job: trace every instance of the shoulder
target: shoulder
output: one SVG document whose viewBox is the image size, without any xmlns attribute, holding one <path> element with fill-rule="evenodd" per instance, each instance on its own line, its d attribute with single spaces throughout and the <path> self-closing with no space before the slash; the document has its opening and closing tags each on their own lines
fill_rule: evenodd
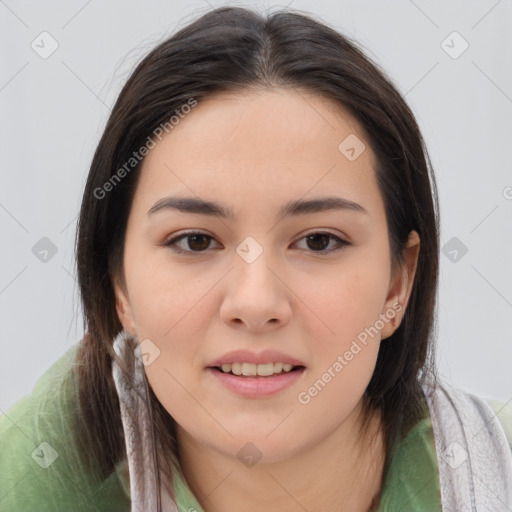
<svg viewBox="0 0 512 512">
<path fill-rule="evenodd" d="M 76 425 L 78 406 L 77 387 L 73 369 L 77 365 L 76 358 L 81 342 L 74 345 L 41 376 L 30 394 L 20 400 L 0 417 L 0 509 L 4 512 L 53 511 L 120 510 L 112 500 L 114 496 L 124 497 L 124 509 L 126 509 L 126 496 L 122 491 L 116 474 L 102 481 L 83 468 L 73 433 Z"/>
</svg>

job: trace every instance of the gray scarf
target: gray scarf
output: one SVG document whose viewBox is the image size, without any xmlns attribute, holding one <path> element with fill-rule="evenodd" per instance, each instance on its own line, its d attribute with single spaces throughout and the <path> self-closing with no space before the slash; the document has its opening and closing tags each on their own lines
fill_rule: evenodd
<svg viewBox="0 0 512 512">
<path fill-rule="evenodd" d="M 140 345 L 136 339 L 123 330 L 116 338 L 113 345 L 115 351 L 127 368 L 128 374 L 124 373 L 114 359 L 112 365 L 113 377 L 120 401 L 121 413 L 125 439 L 129 473 L 131 505 L 131 512 L 178 512 L 178 507 L 163 485 L 161 485 L 158 469 L 155 438 L 149 396 L 148 384 L 145 374 Z"/>
</svg>

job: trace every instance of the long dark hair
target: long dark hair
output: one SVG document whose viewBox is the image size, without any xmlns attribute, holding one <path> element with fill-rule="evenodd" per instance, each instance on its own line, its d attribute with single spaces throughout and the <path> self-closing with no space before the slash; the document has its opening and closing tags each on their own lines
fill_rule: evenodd
<svg viewBox="0 0 512 512">
<path fill-rule="evenodd" d="M 113 278 L 121 274 L 126 224 L 140 169 L 140 162 L 128 170 L 126 164 L 138 149 L 185 104 L 201 100 L 219 92 L 246 90 L 251 87 L 290 88 L 311 92 L 334 101 L 348 110 L 362 126 L 377 158 L 377 180 L 385 205 L 393 265 L 403 263 L 403 249 L 411 229 L 418 232 L 421 242 L 416 274 L 409 303 L 400 326 L 391 337 L 382 342 L 373 376 L 364 394 L 364 415 L 380 410 L 384 430 L 386 455 L 383 480 L 388 471 L 394 446 L 426 412 L 422 383 L 435 384 L 435 311 L 438 271 L 439 218 L 436 186 L 428 153 L 413 114 L 389 78 L 352 40 L 309 15 L 287 9 L 264 15 L 239 7 L 224 7 L 209 11 L 154 48 L 138 65 L 124 86 L 115 104 L 93 158 L 83 196 L 76 237 L 77 270 L 84 316 L 85 333 L 77 365 L 82 422 L 77 432 L 82 436 L 83 456 L 101 475 L 107 476 L 124 455 L 124 440 L 119 403 L 111 373 L 112 359 L 116 357 L 111 344 L 123 327 L 116 313 Z M 164 481 L 171 491 L 172 469 L 169 465 L 169 454 L 177 451 L 174 421 L 152 392 L 151 403 L 162 461 L 160 469 L 167 477 Z M 118 170 L 125 167 L 120 181 Z"/>
</svg>

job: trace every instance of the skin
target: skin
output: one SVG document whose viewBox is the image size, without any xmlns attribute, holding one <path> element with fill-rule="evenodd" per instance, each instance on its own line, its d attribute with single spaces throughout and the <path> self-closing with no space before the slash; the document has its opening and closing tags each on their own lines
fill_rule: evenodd
<svg viewBox="0 0 512 512">
<path fill-rule="evenodd" d="M 350 114 L 332 101 L 304 92 L 277 89 L 218 95 L 202 101 L 146 156 L 128 220 L 122 275 L 115 282 L 118 315 L 125 329 L 142 340 L 148 339 L 160 349 L 160 355 L 144 369 L 157 398 L 176 421 L 180 463 L 189 485 L 206 512 L 231 510 L 256 511 L 342 510 L 366 511 L 380 490 L 384 456 L 380 415 L 374 414 L 368 436 L 359 442 L 361 399 L 374 370 L 380 344 L 399 326 L 412 289 L 419 248 L 418 234 L 412 231 L 404 255 L 406 264 L 392 272 L 385 210 L 374 172 L 376 159 L 361 127 Z M 299 381 L 272 397 L 248 399 L 227 391 L 204 367 L 228 351 L 244 348 L 258 353 L 270 347 L 302 360 L 307 367 Z M 307 405 L 299 403 L 298 396 L 324 374 L 362 332 L 398 304 L 404 306 Z M 146 215 L 156 201 L 171 194 L 213 200 L 234 209 L 235 220 L 168 210 Z M 289 200 L 335 195 L 359 203 L 368 213 L 340 210 L 276 219 L 277 210 Z M 355 134 L 367 147 L 355 161 L 349 161 L 337 147 L 349 134 Z M 195 241 L 185 238 L 177 244 L 188 254 L 177 254 L 162 244 L 191 228 L 213 237 Z M 264 251 L 250 264 L 235 250 L 250 235 Z M 336 238 L 309 244 L 304 236 L 325 231 L 350 242 L 349 246 L 320 255 L 318 250 L 337 248 Z M 248 441 L 254 444 L 262 458 L 253 467 L 244 465 L 236 455 Z"/>
</svg>

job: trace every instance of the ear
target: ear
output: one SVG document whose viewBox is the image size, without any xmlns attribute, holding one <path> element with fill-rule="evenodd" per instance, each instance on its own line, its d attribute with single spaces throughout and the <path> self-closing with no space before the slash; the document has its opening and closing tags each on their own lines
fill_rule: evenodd
<svg viewBox="0 0 512 512">
<path fill-rule="evenodd" d="M 133 336 L 136 336 L 136 324 L 125 285 L 116 278 L 113 283 L 116 299 L 116 309 L 118 317 L 124 328 L 128 332 Z"/>
<path fill-rule="evenodd" d="M 399 326 L 403 318 L 410 296 L 415 277 L 420 246 L 420 239 L 418 233 L 414 230 L 409 233 L 408 240 L 403 250 L 403 255 L 404 263 L 396 269 L 391 279 L 387 297 L 382 313 L 387 320 L 381 332 L 381 341 L 392 335 Z"/>
</svg>

